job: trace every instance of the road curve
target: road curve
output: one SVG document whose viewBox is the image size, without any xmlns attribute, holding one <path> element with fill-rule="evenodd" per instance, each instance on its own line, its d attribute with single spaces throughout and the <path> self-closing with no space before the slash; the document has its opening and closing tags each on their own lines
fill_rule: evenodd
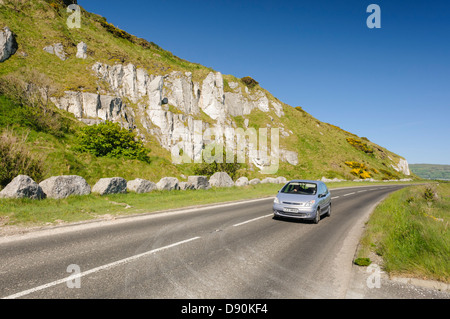
<svg viewBox="0 0 450 319">
<path fill-rule="evenodd" d="M 81 225 L 76 227 L 28 235 L 11 240 L 0 240 L 0 298 L 7 298 L 185 298 L 193 299 L 314 298 L 344 298 L 347 290 L 354 252 L 365 220 L 376 205 L 390 193 L 405 185 L 391 185 L 347 188 L 331 190 L 333 207 L 331 217 L 323 218 L 317 226 L 313 223 L 273 219 L 271 210 L 273 199 L 255 200 L 192 210 L 185 212 L 163 213 L 96 224 Z"/>
</svg>

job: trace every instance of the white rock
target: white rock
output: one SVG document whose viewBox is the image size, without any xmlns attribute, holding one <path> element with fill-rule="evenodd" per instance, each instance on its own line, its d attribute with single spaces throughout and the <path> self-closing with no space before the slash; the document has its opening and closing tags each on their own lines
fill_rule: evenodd
<svg viewBox="0 0 450 319">
<path fill-rule="evenodd" d="M 42 181 L 39 185 L 42 189 L 48 198 L 58 199 L 62 199 L 66 198 L 70 196 L 76 196 L 89 195 L 91 192 L 91 188 L 83 177 L 78 176 L 74 175 L 67 175 L 65 176 L 55 176 Z"/>
<path fill-rule="evenodd" d="M 217 172 L 211 176 L 209 180 L 210 185 L 213 187 L 230 187 L 234 186 L 234 183 L 230 176 L 225 172 Z"/>
<path fill-rule="evenodd" d="M 163 177 L 156 185 L 158 190 L 178 190 L 180 189 L 179 184 L 180 183 L 178 179 L 174 177 Z"/>
<path fill-rule="evenodd" d="M 0 193 L 0 198 L 21 198 L 40 199 L 44 199 L 46 196 L 42 189 L 33 179 L 28 176 L 24 175 L 19 175 L 10 182 Z"/>
<path fill-rule="evenodd" d="M 98 181 L 94 186 L 92 189 L 92 193 L 97 193 L 101 195 L 124 193 L 128 192 L 127 191 L 127 181 L 124 179 L 120 177 L 115 177 L 111 178 L 103 178 Z"/>
<path fill-rule="evenodd" d="M 247 177 L 240 177 L 240 178 L 236 180 L 235 185 L 238 186 L 245 186 L 249 185 L 249 181 Z"/>
<path fill-rule="evenodd" d="M 260 182 L 263 184 L 270 183 L 277 184 L 279 183 L 277 179 L 276 178 L 268 177 L 264 179 Z"/>
<path fill-rule="evenodd" d="M 138 178 L 134 180 L 132 180 L 127 182 L 127 190 L 131 192 L 140 193 L 148 193 L 152 191 L 157 189 L 157 188 L 156 184 L 150 181 L 143 179 Z"/>
<path fill-rule="evenodd" d="M 257 178 L 250 180 L 249 183 L 251 185 L 256 185 L 261 183 L 261 180 Z"/>
<path fill-rule="evenodd" d="M 43 50 L 51 54 L 53 54 L 55 55 L 63 61 L 67 60 L 67 55 L 65 51 L 62 43 L 58 43 L 54 44 L 46 47 L 45 46 Z"/>
<path fill-rule="evenodd" d="M 189 176 L 187 182 L 192 189 L 208 189 L 210 188 L 210 184 L 207 177 L 205 176 Z"/>
<path fill-rule="evenodd" d="M 0 62 L 3 62 L 10 58 L 17 51 L 18 47 L 17 43 L 15 39 L 14 35 L 8 27 L 4 27 L 4 28 L 0 30 Z"/>
<path fill-rule="evenodd" d="M 77 50 L 76 57 L 80 59 L 87 59 L 87 50 L 88 48 L 86 43 L 82 42 L 79 42 L 77 46 Z"/>
</svg>

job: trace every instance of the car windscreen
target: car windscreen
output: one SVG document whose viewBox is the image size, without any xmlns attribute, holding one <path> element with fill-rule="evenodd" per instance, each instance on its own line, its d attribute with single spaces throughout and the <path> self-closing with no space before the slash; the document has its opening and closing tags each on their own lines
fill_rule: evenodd
<svg viewBox="0 0 450 319">
<path fill-rule="evenodd" d="M 317 192 L 317 184 L 312 183 L 300 182 L 292 182 L 286 185 L 285 185 L 281 191 L 281 193 L 293 194 L 308 195 L 315 195 Z"/>
</svg>

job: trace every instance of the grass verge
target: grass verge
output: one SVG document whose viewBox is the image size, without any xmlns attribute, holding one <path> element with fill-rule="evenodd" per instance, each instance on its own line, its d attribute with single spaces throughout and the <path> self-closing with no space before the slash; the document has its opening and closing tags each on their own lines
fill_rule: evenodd
<svg viewBox="0 0 450 319">
<path fill-rule="evenodd" d="M 384 270 L 392 275 L 442 281 L 443 282 L 450 283 L 450 232 L 449 228 L 450 218 L 450 183 L 440 183 L 414 186 L 403 189 L 392 194 L 377 207 L 367 223 L 365 232 L 361 240 L 360 247 L 357 254 L 357 259 L 373 257 L 381 257 Z"/>
</svg>

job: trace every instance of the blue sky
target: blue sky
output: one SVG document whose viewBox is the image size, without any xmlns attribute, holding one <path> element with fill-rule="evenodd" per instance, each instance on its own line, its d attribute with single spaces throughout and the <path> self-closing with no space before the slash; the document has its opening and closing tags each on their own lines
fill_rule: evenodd
<svg viewBox="0 0 450 319">
<path fill-rule="evenodd" d="M 231 74 L 238 77 L 251 76 L 276 97 L 292 106 L 301 106 L 319 120 L 333 124 L 379 144 L 404 157 L 411 163 L 450 164 L 450 1 L 351 0 L 341 1 L 287 1 L 251 0 L 241 1 L 197 0 L 122 1 L 78 0 L 79 4 L 87 10 L 104 16 L 108 21 L 130 33 L 153 42 L 181 58 L 210 67 L 224 74 Z M 379 4 L 381 11 L 381 29 L 369 29 L 366 24 L 368 4 Z"/>
</svg>

